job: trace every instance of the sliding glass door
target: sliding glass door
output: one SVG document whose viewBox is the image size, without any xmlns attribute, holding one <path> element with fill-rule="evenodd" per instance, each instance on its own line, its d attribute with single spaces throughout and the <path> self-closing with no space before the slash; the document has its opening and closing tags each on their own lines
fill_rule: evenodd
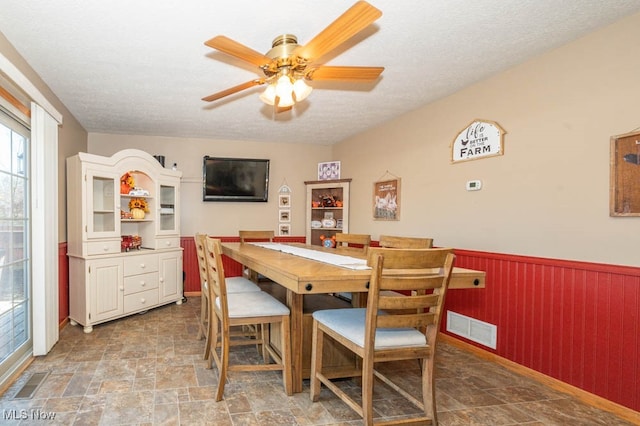
<svg viewBox="0 0 640 426">
<path fill-rule="evenodd" d="M 5 376 L 24 356 L 32 351 L 31 310 L 30 246 L 29 171 L 28 152 L 30 133 L 27 128 L 0 109 L 0 377 Z"/>
</svg>

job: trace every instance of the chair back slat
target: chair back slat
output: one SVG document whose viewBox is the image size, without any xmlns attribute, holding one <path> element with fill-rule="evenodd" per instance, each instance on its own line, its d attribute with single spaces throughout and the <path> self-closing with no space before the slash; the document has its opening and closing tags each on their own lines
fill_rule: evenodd
<svg viewBox="0 0 640 426">
<path fill-rule="evenodd" d="M 391 276 L 387 277 L 388 276 L 383 277 L 384 282 L 383 287 L 384 290 L 388 290 L 399 291 L 407 289 L 407 287 L 413 287 L 414 290 L 425 290 L 439 288 L 443 285 L 441 272 L 436 272 L 430 268 L 428 274 L 417 273 L 414 277 L 405 271 L 401 275 L 396 275 L 391 271 Z"/>
<path fill-rule="evenodd" d="M 387 248 L 407 249 L 416 248 L 433 248 L 433 238 L 402 237 L 396 236 L 380 235 L 379 240 L 379 246 Z"/>
<path fill-rule="evenodd" d="M 239 233 L 240 243 L 252 242 L 273 242 L 275 234 L 273 230 L 240 230 Z"/>
<path fill-rule="evenodd" d="M 410 297 L 384 296 L 380 296 L 379 299 L 378 308 L 383 310 L 390 309 L 388 310 L 407 309 L 424 309 L 436 306 L 439 301 L 439 294 L 426 294 L 424 295 L 417 295 Z"/>
<path fill-rule="evenodd" d="M 371 235 L 366 234 L 335 233 L 336 245 L 336 250 L 340 251 L 344 249 L 352 249 L 361 248 L 362 252 L 366 254 L 371 242 Z"/>
<path fill-rule="evenodd" d="M 429 312 L 419 313 L 397 315 L 379 315 L 377 318 L 377 328 L 422 328 L 433 325 L 436 319 L 436 314 Z"/>
</svg>

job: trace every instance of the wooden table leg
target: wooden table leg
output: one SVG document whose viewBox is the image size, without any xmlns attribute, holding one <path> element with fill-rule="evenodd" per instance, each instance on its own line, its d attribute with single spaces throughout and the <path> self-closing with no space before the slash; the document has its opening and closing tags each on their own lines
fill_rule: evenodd
<svg viewBox="0 0 640 426">
<path fill-rule="evenodd" d="M 302 349 L 303 335 L 303 295 L 295 293 L 287 289 L 286 303 L 290 310 L 291 318 L 290 317 L 291 329 L 292 370 L 293 392 L 296 393 L 302 392 L 303 388 L 302 378 L 303 374 L 303 353 Z"/>
</svg>

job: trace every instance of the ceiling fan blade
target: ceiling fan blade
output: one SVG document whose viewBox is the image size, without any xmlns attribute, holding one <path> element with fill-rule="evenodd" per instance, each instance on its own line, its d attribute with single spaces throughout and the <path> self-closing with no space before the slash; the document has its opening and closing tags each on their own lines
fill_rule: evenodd
<svg viewBox="0 0 640 426">
<path fill-rule="evenodd" d="M 356 3 L 305 45 L 297 48 L 294 53 L 306 59 L 317 59 L 323 56 L 359 32 L 371 24 L 382 15 L 381 11 L 365 1 L 359 1 Z"/>
<path fill-rule="evenodd" d="M 219 35 L 205 42 L 205 45 L 250 63 L 258 67 L 260 67 L 271 62 L 272 59 L 248 47 L 225 36 Z"/>
<path fill-rule="evenodd" d="M 206 97 L 202 98 L 203 101 L 211 102 L 238 92 L 255 86 L 264 84 L 265 80 L 263 79 L 255 79 L 230 88 L 213 94 Z"/>
<path fill-rule="evenodd" d="M 384 67 L 368 67 L 346 66 L 322 66 L 312 69 L 306 73 L 305 77 L 310 80 L 316 81 L 321 80 L 339 80 L 362 81 L 371 81 L 377 79 L 384 70 Z"/>
</svg>

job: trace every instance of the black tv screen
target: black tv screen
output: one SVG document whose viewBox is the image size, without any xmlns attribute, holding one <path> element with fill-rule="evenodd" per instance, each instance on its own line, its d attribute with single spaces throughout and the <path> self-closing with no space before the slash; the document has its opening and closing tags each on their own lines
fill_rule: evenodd
<svg viewBox="0 0 640 426">
<path fill-rule="evenodd" d="M 268 202 L 269 159 L 222 158 L 205 156 L 203 167 L 204 181 L 203 194 L 203 201 L 235 201 Z"/>
</svg>

